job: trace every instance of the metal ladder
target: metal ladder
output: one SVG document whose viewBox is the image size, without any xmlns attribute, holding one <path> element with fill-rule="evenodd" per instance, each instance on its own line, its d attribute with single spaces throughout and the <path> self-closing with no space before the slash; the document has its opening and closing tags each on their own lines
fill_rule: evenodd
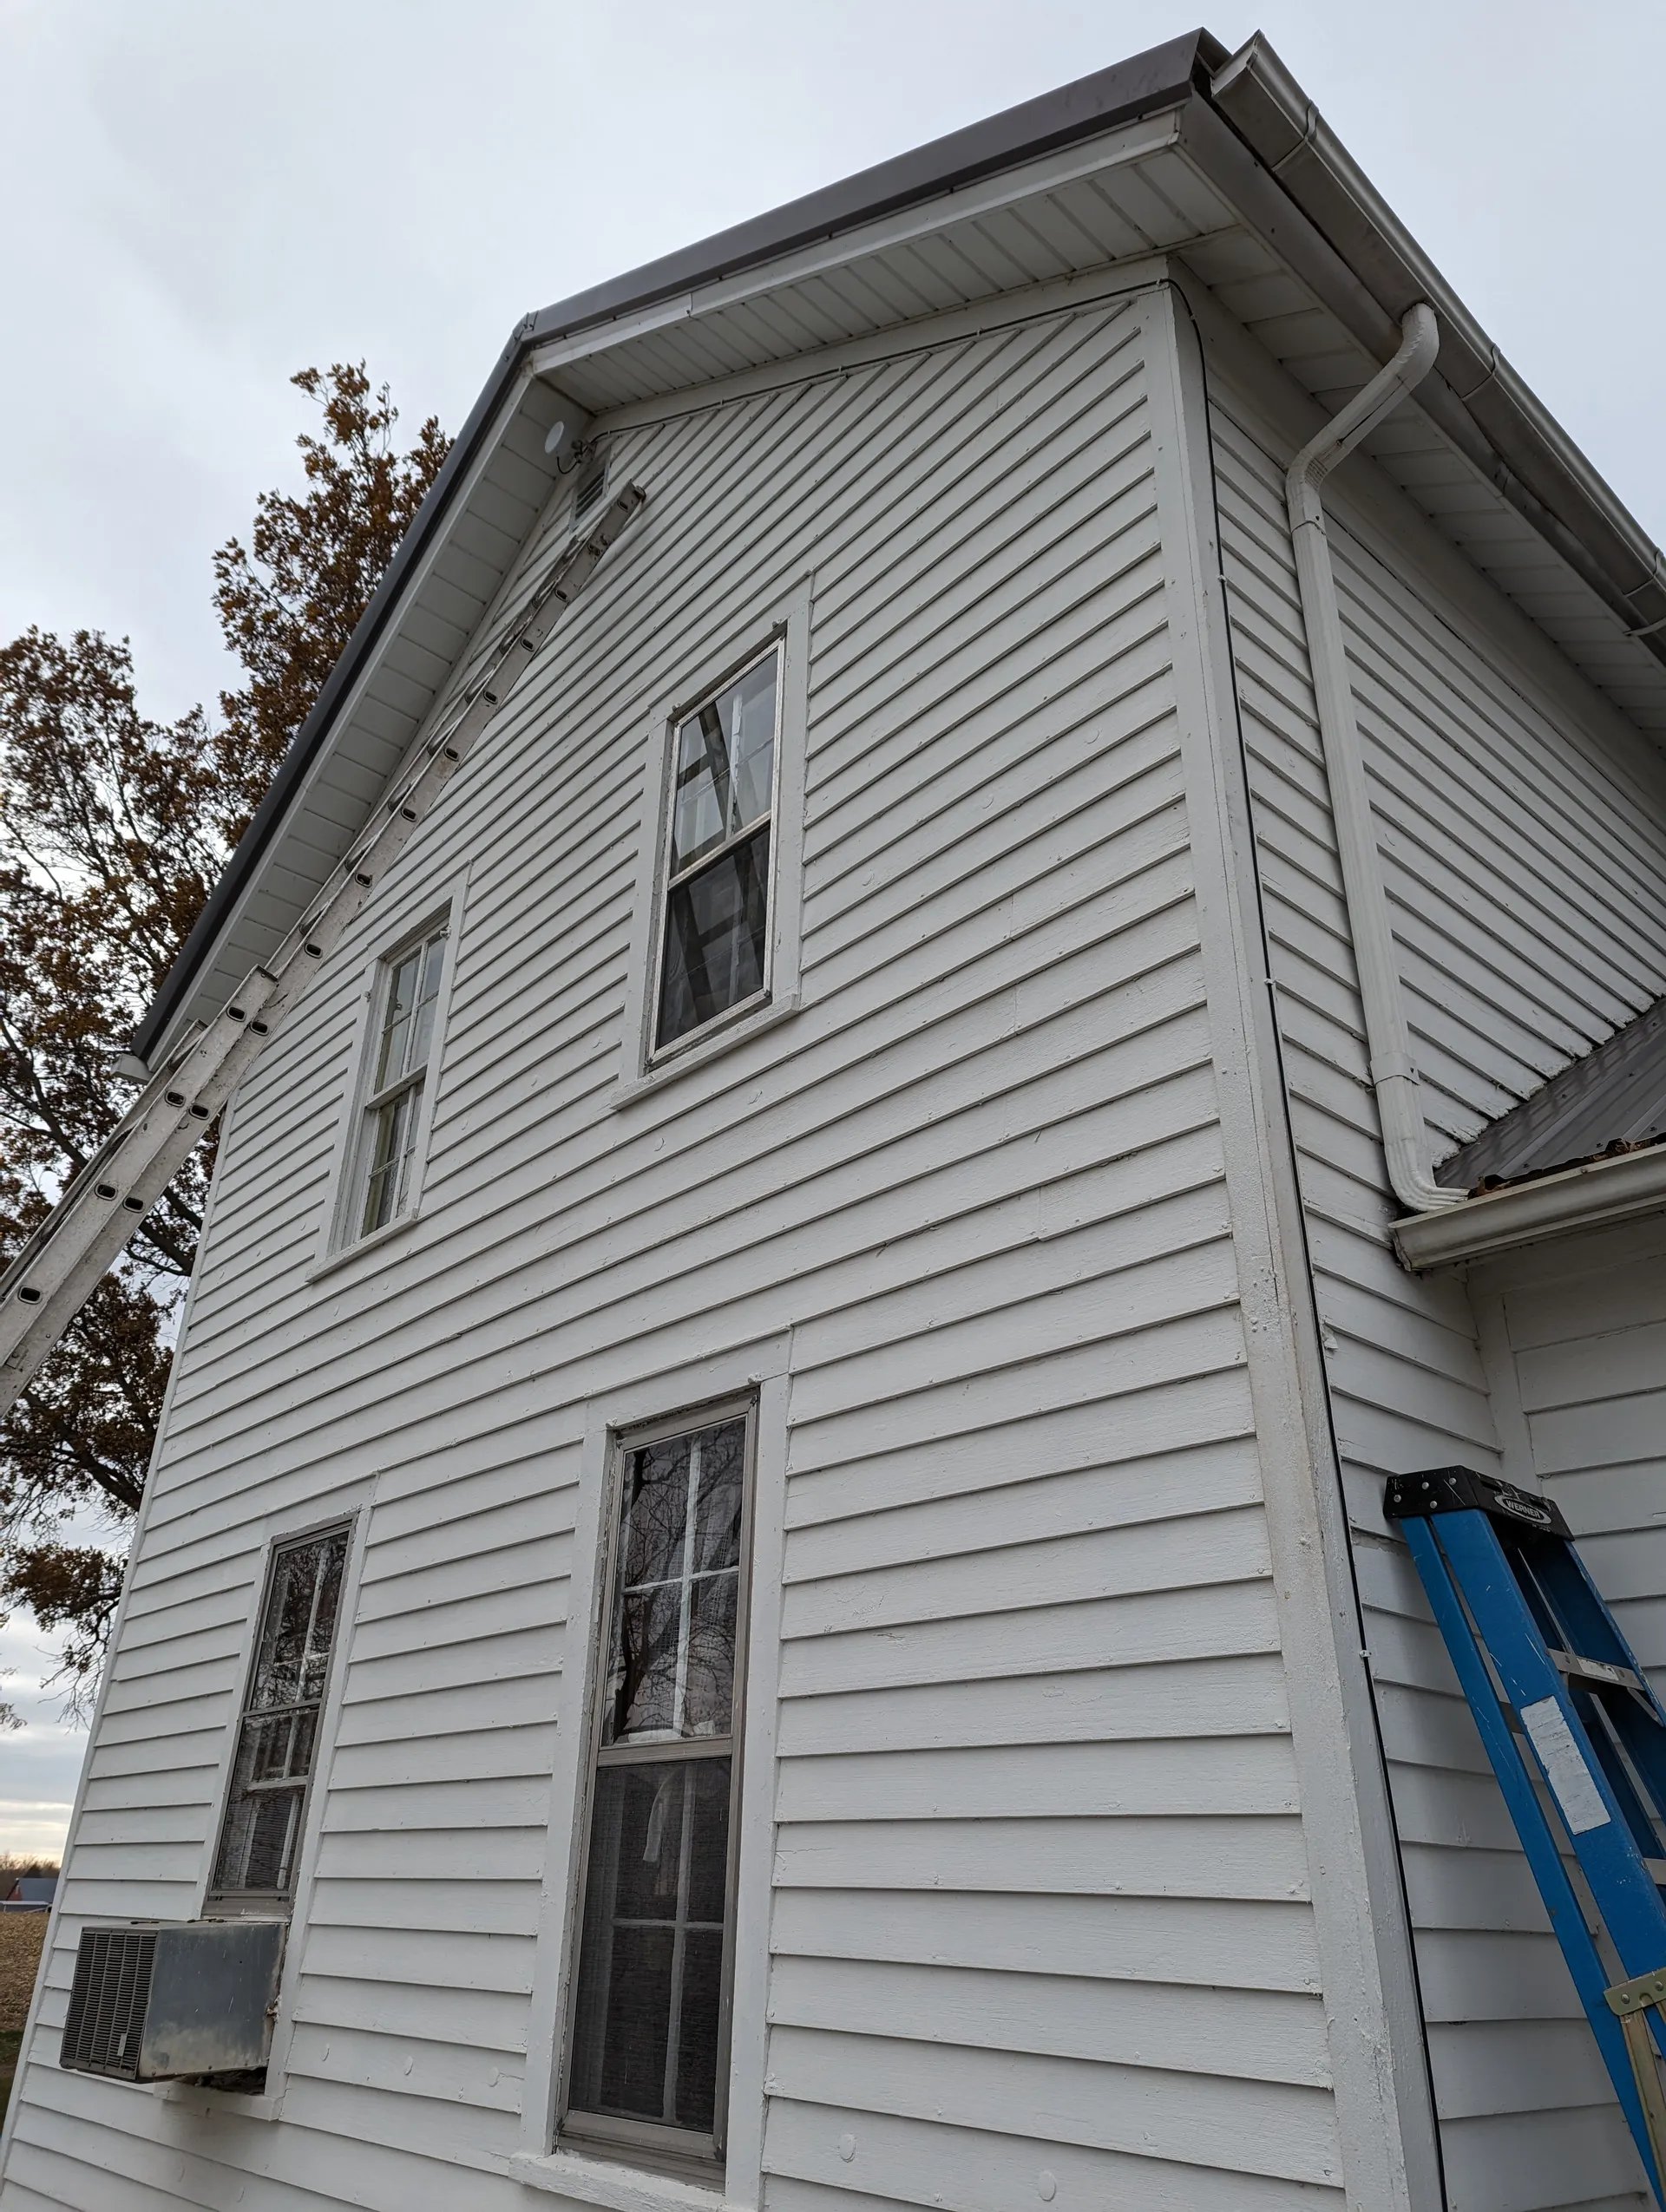
<svg viewBox="0 0 1666 2212">
<path fill-rule="evenodd" d="M 633 484 L 622 490 L 587 531 L 565 548 L 443 722 L 422 744 L 397 783 L 274 955 L 249 972 L 219 1016 L 188 1032 L 0 1278 L 0 1415 L 14 1404 L 224 1108 L 243 1076 L 518 685 L 554 627 L 646 498 Z"/>
<path fill-rule="evenodd" d="M 1496 1479 L 1456 1467 L 1391 1478 L 1384 1511 L 1400 1522 L 1659 2204 L 1666 2206 L 1666 2102 L 1657 2055 L 1666 2055 L 1666 1716 L 1589 1574 L 1557 1506 Z M 1564 1855 L 1571 1849 L 1601 1930 L 1594 1935 Z"/>
</svg>

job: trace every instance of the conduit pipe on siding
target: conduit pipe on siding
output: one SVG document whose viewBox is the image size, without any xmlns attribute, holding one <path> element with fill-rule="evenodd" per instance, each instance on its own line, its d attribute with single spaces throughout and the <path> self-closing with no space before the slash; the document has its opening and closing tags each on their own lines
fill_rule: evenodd
<svg viewBox="0 0 1666 2212">
<path fill-rule="evenodd" d="M 1418 303 L 1401 319 L 1402 343 L 1394 357 L 1296 456 L 1286 474 L 1287 503 L 1346 902 L 1359 980 L 1372 1081 L 1377 1099 L 1388 1174 L 1394 1194 L 1408 1213 L 1427 1214 L 1461 1203 L 1464 1195 L 1437 1184 L 1426 1161 L 1427 1136 L 1355 712 L 1320 488 L 1329 472 L 1413 390 L 1433 365 L 1440 342 L 1435 316 L 1428 304 Z"/>
</svg>

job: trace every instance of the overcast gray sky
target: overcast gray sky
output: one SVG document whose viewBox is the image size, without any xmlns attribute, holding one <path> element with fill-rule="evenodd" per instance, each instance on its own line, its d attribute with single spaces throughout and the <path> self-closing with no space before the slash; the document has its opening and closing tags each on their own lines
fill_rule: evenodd
<svg viewBox="0 0 1666 2212">
<path fill-rule="evenodd" d="M 258 491 L 295 476 L 292 441 L 309 414 L 285 379 L 302 366 L 364 357 L 414 422 L 430 410 L 456 429 L 521 312 L 1192 27 L 1197 18 L 1151 0 L 0 0 L 0 640 L 31 623 L 130 634 L 146 704 L 171 717 L 227 679 L 210 602 L 212 550 L 247 525 Z M 1260 28 L 1490 333 L 1657 540 L 1666 534 L 1658 185 L 1659 88 L 1666 75 L 1663 0 L 1275 0 L 1222 3 L 1209 28 L 1233 46 Z M 40 1637 L 20 1621 L 0 1641 L 36 1725 L 0 1746 L 0 1844 L 60 1834 L 81 1746 L 27 1686 L 41 1672 Z"/>
</svg>

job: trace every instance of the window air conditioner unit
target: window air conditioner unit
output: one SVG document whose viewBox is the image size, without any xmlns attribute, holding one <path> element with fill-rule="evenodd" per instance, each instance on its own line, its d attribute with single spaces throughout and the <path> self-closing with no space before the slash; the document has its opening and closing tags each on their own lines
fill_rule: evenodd
<svg viewBox="0 0 1666 2212">
<path fill-rule="evenodd" d="M 65 2069 L 142 2082 L 258 2071 L 267 2060 L 285 1927 L 282 1921 L 253 1919 L 89 1927 L 82 1933 L 59 2061 Z"/>
</svg>

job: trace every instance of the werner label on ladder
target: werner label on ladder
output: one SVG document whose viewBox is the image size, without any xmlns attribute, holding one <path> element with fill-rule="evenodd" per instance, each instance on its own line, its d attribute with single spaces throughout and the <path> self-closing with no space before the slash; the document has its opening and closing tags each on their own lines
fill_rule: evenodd
<svg viewBox="0 0 1666 2212">
<path fill-rule="evenodd" d="M 1489 1476 L 1452 1467 L 1390 1480 L 1384 1508 L 1405 1535 L 1659 2205 L 1666 2208 L 1666 2096 L 1660 2067 L 1666 2044 L 1661 2007 L 1666 1996 L 1666 1715 L 1580 1557 L 1557 1507 Z M 1576 1887 L 1570 1858 L 1582 1878 L 1585 1898 Z"/>
<path fill-rule="evenodd" d="M 168 1063 L 153 1077 L 117 1126 L 0 1279 L 0 1414 L 16 1401 L 217 1117 L 282 1016 L 292 1005 L 525 676 L 555 625 L 646 498 L 639 488 L 628 485 L 586 533 L 566 548 L 491 652 L 487 664 L 417 749 L 414 760 L 276 954 L 249 974 L 215 1020 L 191 1033 Z"/>
</svg>

